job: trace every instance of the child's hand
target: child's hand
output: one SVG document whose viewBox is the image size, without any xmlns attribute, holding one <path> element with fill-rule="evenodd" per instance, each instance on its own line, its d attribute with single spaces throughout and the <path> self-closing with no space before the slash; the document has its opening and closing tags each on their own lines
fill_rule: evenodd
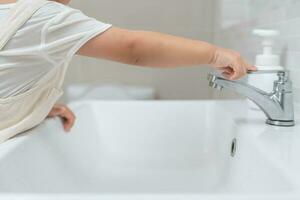
<svg viewBox="0 0 300 200">
<path fill-rule="evenodd" d="M 73 126 L 76 118 L 73 112 L 65 105 L 56 104 L 52 109 L 48 115 L 48 117 L 52 118 L 53 117 L 60 117 L 62 121 L 65 131 L 69 132 Z"/>
<path fill-rule="evenodd" d="M 255 66 L 251 65 L 240 56 L 240 54 L 232 50 L 225 49 L 221 48 L 217 48 L 215 52 L 214 58 L 211 64 L 218 70 L 222 71 L 222 75 L 227 79 L 232 80 L 236 80 L 244 76 L 249 71 L 256 71 L 257 69 Z"/>
</svg>

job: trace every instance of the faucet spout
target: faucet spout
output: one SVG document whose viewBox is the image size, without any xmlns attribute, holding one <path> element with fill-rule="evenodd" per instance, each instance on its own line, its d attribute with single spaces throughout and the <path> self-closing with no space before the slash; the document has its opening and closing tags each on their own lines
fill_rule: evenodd
<svg viewBox="0 0 300 200">
<path fill-rule="evenodd" d="M 286 78 L 275 81 L 274 86 L 274 92 L 268 93 L 248 84 L 241 81 L 235 81 L 227 80 L 217 75 L 212 75 L 212 73 L 209 77 L 209 85 L 214 88 L 219 88 L 217 89 L 223 88 L 235 91 L 241 95 L 246 97 L 251 100 L 264 112 L 268 119 L 267 123 L 271 125 L 282 126 L 294 126 L 294 120 L 293 99 L 291 86 L 291 82 Z"/>
</svg>

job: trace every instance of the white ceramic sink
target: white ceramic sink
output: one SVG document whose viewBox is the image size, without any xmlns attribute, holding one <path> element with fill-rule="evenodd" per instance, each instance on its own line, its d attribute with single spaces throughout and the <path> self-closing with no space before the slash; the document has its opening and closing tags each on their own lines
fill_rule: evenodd
<svg viewBox="0 0 300 200">
<path fill-rule="evenodd" d="M 300 130 L 299 126 L 291 128 L 280 128 L 268 126 L 264 123 L 265 118 L 261 112 L 247 110 L 245 101 L 175 101 L 157 102 L 153 101 L 143 102 L 112 102 L 88 101 L 70 104 L 78 119 L 71 134 L 66 134 L 62 131 L 59 119 L 48 119 L 40 126 L 0 146 L 0 197 L 6 198 L 23 199 L 27 197 L 31 199 L 98 199 L 102 198 L 111 199 L 283 199 L 300 199 L 300 162 L 298 158 L 300 151 Z M 237 142 L 235 158 L 231 156 L 232 142 L 235 138 Z"/>
</svg>

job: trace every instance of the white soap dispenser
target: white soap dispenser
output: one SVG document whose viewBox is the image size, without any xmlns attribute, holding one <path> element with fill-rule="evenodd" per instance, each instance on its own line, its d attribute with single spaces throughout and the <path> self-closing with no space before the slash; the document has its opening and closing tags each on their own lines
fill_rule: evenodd
<svg viewBox="0 0 300 200">
<path fill-rule="evenodd" d="M 253 34 L 262 38 L 262 42 L 263 50 L 262 54 L 257 55 L 256 57 L 256 61 L 255 66 L 256 66 L 258 70 L 283 70 L 283 68 L 280 64 L 280 56 L 276 54 L 273 53 L 274 40 L 278 35 L 279 37 L 279 31 L 274 30 L 262 29 L 257 29 L 253 31 Z M 262 90 L 267 92 L 271 92 L 273 89 L 273 83 L 277 78 L 277 74 L 271 73 L 269 74 L 257 74 L 249 75 L 248 78 L 248 83 Z M 258 109 L 258 108 L 255 104 L 251 102 L 250 104 L 250 108 L 254 109 Z"/>
</svg>

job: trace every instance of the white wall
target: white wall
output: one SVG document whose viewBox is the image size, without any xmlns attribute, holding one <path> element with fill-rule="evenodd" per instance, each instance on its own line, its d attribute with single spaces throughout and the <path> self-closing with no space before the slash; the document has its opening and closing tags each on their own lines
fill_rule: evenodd
<svg viewBox="0 0 300 200">
<path fill-rule="evenodd" d="M 295 100 L 297 104 L 300 104 L 300 11 L 300 0 L 217 0 L 218 10 L 215 19 L 215 42 L 220 45 L 240 51 L 250 62 L 254 63 L 256 54 L 261 51 L 260 40 L 251 34 L 252 30 L 256 28 L 266 28 L 279 30 L 281 34 L 277 41 L 276 48 L 276 52 L 282 54 L 282 65 L 291 71 L 294 84 L 295 94 Z M 223 96 L 229 96 L 233 95 L 227 92 L 228 95 Z"/>
<path fill-rule="evenodd" d="M 93 0 L 89 1 L 73 0 L 72 6 L 80 9 L 86 14 L 99 20 L 111 23 L 116 26 L 132 29 L 137 29 L 157 31 L 197 39 L 208 41 L 212 41 L 213 29 L 213 1 L 209 0 L 130 0 L 123 1 L 117 0 Z M 210 98 L 212 95 L 212 90 L 208 88 L 206 78 L 208 69 L 204 67 L 183 68 L 179 69 L 167 70 L 147 69 L 123 65 L 122 64 L 99 60 L 76 57 L 70 66 L 68 74 L 66 78 L 66 84 L 74 82 L 80 82 L 95 81 L 150 86 L 155 87 L 158 91 L 159 98 L 166 99 L 193 99 Z"/>
</svg>

